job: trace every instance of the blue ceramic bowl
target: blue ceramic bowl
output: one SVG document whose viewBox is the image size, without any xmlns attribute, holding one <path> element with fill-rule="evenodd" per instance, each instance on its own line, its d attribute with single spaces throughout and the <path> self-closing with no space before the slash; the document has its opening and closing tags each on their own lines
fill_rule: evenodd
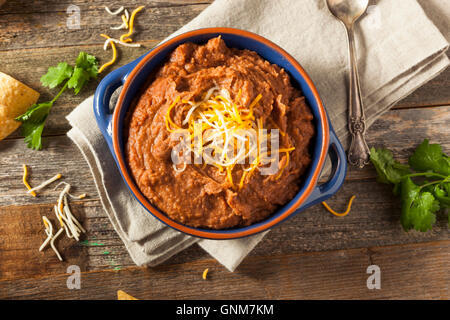
<svg viewBox="0 0 450 320">
<path fill-rule="evenodd" d="M 132 193 L 147 211 L 158 219 L 172 228 L 193 236 L 212 239 L 232 239 L 251 235 L 266 230 L 309 207 L 325 200 L 338 191 L 344 181 L 346 173 L 346 160 L 345 153 L 330 124 L 317 90 L 309 77 L 297 61 L 286 52 L 270 41 L 258 35 L 241 30 L 228 28 L 208 28 L 191 31 L 168 40 L 134 61 L 108 74 L 100 83 L 95 93 L 94 102 L 94 111 L 98 125 L 117 164 L 122 177 Z M 301 188 L 297 195 L 273 214 L 264 220 L 249 226 L 222 230 L 216 230 L 196 228 L 185 225 L 171 219 L 152 204 L 140 191 L 131 175 L 125 159 L 124 149 L 125 141 L 123 136 L 124 118 L 133 101 L 145 84 L 148 78 L 157 68 L 163 64 L 170 53 L 179 45 L 186 42 L 203 43 L 220 35 L 229 47 L 252 50 L 268 61 L 285 69 L 290 76 L 293 85 L 301 89 L 314 115 L 316 134 L 312 143 L 312 162 L 309 168 L 302 178 Z M 329 181 L 321 185 L 316 185 L 327 155 L 330 156 L 333 170 Z M 111 96 L 120 85 L 124 85 L 112 114 L 109 107 Z"/>
</svg>

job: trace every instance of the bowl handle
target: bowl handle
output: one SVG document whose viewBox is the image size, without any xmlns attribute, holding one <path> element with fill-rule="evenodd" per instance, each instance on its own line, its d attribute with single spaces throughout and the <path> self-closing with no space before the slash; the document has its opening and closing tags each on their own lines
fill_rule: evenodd
<svg viewBox="0 0 450 320">
<path fill-rule="evenodd" d="M 345 151 L 335 133 L 331 127 L 330 130 L 330 142 L 328 151 L 332 164 L 331 177 L 326 183 L 316 186 L 311 194 L 308 198 L 296 211 L 296 213 L 325 200 L 329 198 L 338 191 L 344 182 L 346 175 L 347 168 L 346 155 Z"/>
<path fill-rule="evenodd" d="M 112 131 L 112 116 L 115 105 L 111 110 L 110 105 L 111 96 L 118 88 L 124 84 L 129 74 L 141 60 L 145 56 L 143 56 L 113 71 L 104 77 L 96 89 L 94 96 L 94 102 L 93 104 L 94 112 L 98 126 L 108 145 L 113 154 Z"/>
</svg>

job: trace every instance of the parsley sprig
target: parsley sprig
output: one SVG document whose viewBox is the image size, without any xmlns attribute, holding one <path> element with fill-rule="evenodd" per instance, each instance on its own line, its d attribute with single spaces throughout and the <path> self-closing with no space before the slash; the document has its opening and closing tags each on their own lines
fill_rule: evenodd
<svg viewBox="0 0 450 320">
<path fill-rule="evenodd" d="M 50 67 L 45 75 L 42 76 L 40 80 L 42 85 L 51 89 L 60 86 L 64 83 L 57 95 L 50 101 L 34 104 L 23 114 L 16 118 L 16 120 L 22 122 L 22 133 L 29 148 L 38 150 L 42 149 L 42 133 L 51 108 L 56 101 L 67 88 L 73 89 L 76 96 L 91 78 L 96 78 L 98 74 L 98 63 L 96 57 L 85 52 L 80 52 L 76 60 L 75 68 L 65 62 L 61 62 L 55 67 Z"/>
<path fill-rule="evenodd" d="M 378 149 L 372 148 L 370 158 L 376 169 L 378 176 L 378 181 L 380 182 L 394 185 L 394 194 L 401 196 L 402 206 L 402 211 L 400 220 L 404 230 L 407 231 L 413 229 L 424 232 L 432 229 L 432 227 L 436 220 L 436 213 L 442 209 L 450 208 L 450 157 L 443 153 L 442 148 L 439 144 L 430 144 L 426 138 L 417 148 L 408 161 L 409 165 L 404 165 L 395 160 L 391 151 L 387 149 Z M 420 182 L 414 182 L 413 179 L 420 179 Z M 450 226 L 450 214 L 449 216 L 449 228 Z"/>
</svg>

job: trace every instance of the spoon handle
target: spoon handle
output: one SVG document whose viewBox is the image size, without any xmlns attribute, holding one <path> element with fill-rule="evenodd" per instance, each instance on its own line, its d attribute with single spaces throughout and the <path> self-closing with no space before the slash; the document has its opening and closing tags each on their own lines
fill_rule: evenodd
<svg viewBox="0 0 450 320">
<path fill-rule="evenodd" d="M 349 57 L 350 72 L 349 77 L 349 100 L 348 125 L 351 136 L 351 143 L 348 152 L 348 160 L 349 164 L 362 168 L 369 162 L 369 149 L 364 137 L 366 128 L 365 119 L 361 95 L 359 78 L 358 74 L 354 35 L 352 26 L 351 28 L 346 28 L 348 37 Z"/>
</svg>

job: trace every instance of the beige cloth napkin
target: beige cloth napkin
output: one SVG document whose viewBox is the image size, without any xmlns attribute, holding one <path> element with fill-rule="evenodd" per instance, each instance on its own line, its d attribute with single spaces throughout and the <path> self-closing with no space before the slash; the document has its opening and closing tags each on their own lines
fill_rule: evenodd
<svg viewBox="0 0 450 320">
<path fill-rule="evenodd" d="M 346 127 L 347 97 L 346 83 L 347 65 L 347 45 L 343 26 L 328 12 L 324 0 L 216 0 L 196 18 L 173 35 L 194 29 L 206 27 L 235 27 L 255 32 L 273 41 L 285 49 L 298 60 L 310 75 L 317 87 L 336 131 L 345 145 L 348 132 Z M 450 63 L 445 53 L 449 44 L 415 0 L 380 0 L 370 7 L 368 13 L 358 25 L 357 42 L 360 75 L 367 119 L 370 124 L 393 104 L 443 71 Z M 184 235 L 165 226 L 147 213 L 131 195 L 122 180 L 111 155 L 95 123 L 92 107 L 92 98 L 88 98 L 67 117 L 73 128 L 68 132 L 68 136 L 77 144 L 90 166 L 105 210 L 135 263 L 139 265 L 156 265 L 195 242 L 232 272 L 243 259 L 263 237 L 265 233 L 237 240 L 201 240 Z"/>
</svg>

